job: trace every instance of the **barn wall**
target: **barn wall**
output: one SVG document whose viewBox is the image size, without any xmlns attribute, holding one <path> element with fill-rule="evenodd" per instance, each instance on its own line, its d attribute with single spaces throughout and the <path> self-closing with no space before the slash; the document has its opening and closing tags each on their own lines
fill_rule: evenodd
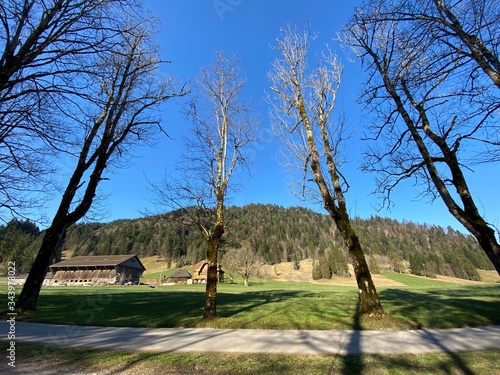
<svg viewBox="0 0 500 375">
<path fill-rule="evenodd" d="M 76 269 L 60 270 L 55 271 L 49 285 L 103 285 L 116 284 L 116 272 L 114 268 L 102 268 L 100 269 L 94 269 L 90 270 L 84 269 L 80 270 Z"/>
<path fill-rule="evenodd" d="M 117 283 L 121 284 L 125 284 L 130 282 L 134 284 L 139 283 L 143 272 L 142 267 L 141 269 L 131 268 L 124 266 L 122 262 L 122 264 L 116 266 L 117 279 Z"/>
</svg>

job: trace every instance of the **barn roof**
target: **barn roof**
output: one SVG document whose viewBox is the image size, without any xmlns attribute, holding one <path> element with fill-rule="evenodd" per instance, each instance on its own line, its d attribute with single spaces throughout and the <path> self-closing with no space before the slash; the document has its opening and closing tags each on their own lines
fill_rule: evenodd
<svg viewBox="0 0 500 375">
<path fill-rule="evenodd" d="M 205 260 L 200 261 L 195 264 L 194 267 L 193 266 L 195 272 L 199 272 L 203 267 L 207 262 L 208 264 L 208 260 L 205 259 Z"/>
<path fill-rule="evenodd" d="M 169 276 L 171 278 L 190 278 L 193 276 L 185 269 L 179 269 L 174 272 L 174 273 Z"/>
<path fill-rule="evenodd" d="M 129 259 L 136 258 L 137 263 L 144 271 L 145 268 L 136 255 L 103 255 L 101 256 L 79 256 L 68 259 L 54 264 L 49 267 L 54 268 L 68 268 L 81 267 L 112 266 L 116 266 L 129 260 Z"/>
<path fill-rule="evenodd" d="M 208 260 L 207 259 L 203 259 L 205 260 L 200 261 L 193 266 L 194 272 L 200 272 L 205 265 L 208 264 Z M 219 264 L 217 264 L 218 269 L 221 271 L 221 265 Z"/>
</svg>

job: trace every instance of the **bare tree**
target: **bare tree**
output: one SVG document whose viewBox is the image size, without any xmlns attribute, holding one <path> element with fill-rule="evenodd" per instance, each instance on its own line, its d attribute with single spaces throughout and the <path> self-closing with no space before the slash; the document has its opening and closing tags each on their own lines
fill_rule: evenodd
<svg viewBox="0 0 500 375">
<path fill-rule="evenodd" d="M 172 97 L 183 94 L 183 92 L 174 92 L 170 80 L 163 78 L 158 72 L 160 62 L 157 49 L 152 41 L 151 24 L 142 19 L 134 27 L 122 34 L 114 49 L 103 56 L 96 55 L 95 67 L 100 73 L 95 72 L 87 77 L 90 81 L 88 91 L 91 101 L 81 102 L 68 113 L 67 121 L 73 123 L 75 129 L 81 129 L 72 140 L 80 146 L 79 151 L 75 151 L 75 166 L 62 196 L 60 204 L 51 224 L 46 230 L 43 241 L 17 303 L 17 310 L 36 310 L 39 293 L 49 265 L 65 237 L 67 228 L 83 217 L 91 207 L 99 184 L 105 179 L 104 172 L 131 153 L 138 143 L 151 141 L 155 133 L 161 130 L 158 117 L 154 112 L 157 107 Z"/>
<path fill-rule="evenodd" d="M 299 162 L 298 166 L 303 173 L 301 188 L 306 194 L 310 181 L 315 184 L 324 207 L 334 220 L 351 257 L 359 290 L 360 306 L 360 314 L 383 315 L 383 310 L 364 255 L 359 239 L 351 225 L 344 194 L 348 186 L 339 168 L 341 160 L 340 154 L 342 141 L 346 135 L 343 120 L 334 119 L 333 115 L 337 93 L 340 86 L 342 67 L 330 50 L 323 54 L 316 69 L 309 73 L 307 65 L 307 58 L 310 42 L 313 38 L 308 29 L 301 30 L 299 25 L 294 27 L 290 26 L 282 29 L 281 37 L 277 39 L 277 49 L 281 54 L 281 58 L 275 61 L 269 76 L 274 97 L 270 102 L 274 110 L 276 128 L 286 140 L 286 146 Z"/>
<path fill-rule="evenodd" d="M 469 74 L 463 81 L 475 82 L 477 86 L 484 78 L 500 90 L 500 74 L 499 45 L 498 41 L 500 37 L 500 0 L 461 0 L 452 2 L 448 0 L 414 0 L 410 1 L 402 0 L 380 0 L 370 5 L 374 12 L 364 13 L 365 20 L 370 23 L 383 21 L 403 23 L 412 30 L 418 32 L 411 36 L 424 39 L 426 44 L 435 44 L 439 46 L 439 59 L 444 60 L 453 60 L 456 64 L 454 69 L 458 69 L 462 65 L 468 65 Z M 485 76 L 479 79 L 479 71 L 483 72 Z"/>
<path fill-rule="evenodd" d="M 440 197 L 450 212 L 476 239 L 500 275 L 500 246 L 495 231 L 480 213 L 466 178 L 467 173 L 475 164 L 499 162 L 500 158 L 500 130 L 498 126 L 498 113 L 500 102 L 497 81 L 499 69 L 498 58 L 498 39 L 500 35 L 500 14 L 498 1 L 467 0 L 454 2 L 433 0 L 395 1 L 383 2 L 358 10 L 344 30 L 342 40 L 353 48 L 361 59 L 367 73 L 365 88 L 361 99 L 370 111 L 372 121 L 367 139 L 374 141 L 368 149 L 364 170 L 378 172 L 378 191 L 384 198 L 385 204 L 391 204 L 391 193 L 400 182 L 409 179 L 422 186 L 422 195 L 434 199 Z"/>
<path fill-rule="evenodd" d="M 245 287 L 249 287 L 249 278 L 257 273 L 258 270 L 262 263 L 259 256 L 251 247 L 250 243 L 244 243 L 242 247 L 238 248 L 234 248 L 226 251 L 223 258 L 223 266 L 232 273 L 237 273 L 243 278 Z"/>
<path fill-rule="evenodd" d="M 185 225 L 197 225 L 207 244 L 208 269 L 204 313 L 204 318 L 216 317 L 217 277 L 217 264 L 219 251 L 223 245 L 227 220 L 225 214 L 226 198 L 230 189 L 236 187 L 234 177 L 235 171 L 247 165 L 250 156 L 244 153 L 247 146 L 256 139 L 256 124 L 251 117 L 251 108 L 242 98 L 245 83 L 241 76 L 236 57 L 230 58 L 218 52 L 214 61 L 210 67 L 202 69 L 201 75 L 197 78 L 193 90 L 194 96 L 185 112 L 194 123 L 185 142 L 186 152 L 180 165 L 180 179 L 166 177 L 160 184 L 151 184 L 152 195 L 156 203 L 174 209 L 181 209 L 183 215 L 181 219 Z"/>
<path fill-rule="evenodd" d="M 116 38 L 133 9 L 137 9 L 138 2 L 133 0 L 7 0 L 0 3 L 0 208 L 1 216 L 23 216 L 33 213 L 33 208 L 38 206 L 35 193 L 54 191 L 50 183 L 50 175 L 55 169 L 51 161 L 58 152 L 70 150 L 72 146 L 67 141 L 72 132 L 58 115 L 65 110 L 61 108 L 62 103 L 74 102 L 87 95 L 87 82 L 79 78 L 86 75 L 93 69 L 89 64 L 94 60 L 88 57 L 111 50 L 117 42 Z M 126 12 L 126 5 L 131 5 Z"/>
</svg>

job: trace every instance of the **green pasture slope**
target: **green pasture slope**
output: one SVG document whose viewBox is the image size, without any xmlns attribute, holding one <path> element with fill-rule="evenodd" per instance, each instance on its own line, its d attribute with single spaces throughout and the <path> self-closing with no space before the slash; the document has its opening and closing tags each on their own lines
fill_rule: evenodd
<svg viewBox="0 0 500 375">
<path fill-rule="evenodd" d="M 379 329 L 446 328 L 500 324 L 500 284 L 459 285 L 433 280 L 422 279 L 410 275 L 384 274 L 406 286 L 377 288 L 387 317 L 380 319 L 364 319 L 360 322 L 356 319 L 357 303 L 357 292 L 356 287 L 293 283 L 253 278 L 249 288 L 243 287 L 241 280 L 235 285 L 220 283 L 218 287 L 218 317 L 210 320 L 202 319 L 205 285 L 162 286 L 155 288 L 147 286 L 71 287 L 44 287 L 40 295 L 38 311 L 19 316 L 18 320 L 59 324 L 142 327 L 202 327 L 225 328 L 280 329 L 350 329 L 354 328 Z M 6 290 L 4 286 L 0 290 L 0 299 L 6 302 Z"/>
</svg>

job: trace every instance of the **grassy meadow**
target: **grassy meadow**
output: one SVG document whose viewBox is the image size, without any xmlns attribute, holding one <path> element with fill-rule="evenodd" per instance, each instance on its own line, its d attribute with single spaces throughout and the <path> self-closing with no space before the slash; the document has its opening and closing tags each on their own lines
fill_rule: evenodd
<svg viewBox="0 0 500 375">
<path fill-rule="evenodd" d="M 147 286 L 73 287 L 44 287 L 40 295 L 38 311 L 18 316 L 16 320 L 62 324 L 149 327 L 193 327 L 283 329 L 395 329 L 444 328 L 500 324 L 500 284 L 458 284 L 401 274 L 388 273 L 381 275 L 399 285 L 377 287 L 387 316 L 382 319 L 356 319 L 357 301 L 357 287 L 304 283 L 295 283 L 264 279 L 252 278 L 250 287 L 244 288 L 241 280 L 236 279 L 237 284 L 220 283 L 218 289 L 218 317 L 211 320 L 202 319 L 205 285 L 162 286 L 155 288 Z M 223 374 L 352 374 L 356 375 L 389 374 L 499 374 L 500 350 L 492 350 L 458 353 L 438 353 L 415 355 L 357 355 L 349 356 L 297 355 L 265 355 L 148 353 L 65 348 L 38 345 L 19 342 L 17 346 L 18 367 L 37 372 L 45 369 L 59 373 L 174 374 L 198 373 Z M 0 285 L 0 300 L 6 301 L 5 285 Z M 0 342 L 1 350 L 7 343 Z"/>
<path fill-rule="evenodd" d="M 59 374 L 87 374 L 100 375 L 109 374 L 132 375 L 138 374 L 153 375 L 209 374 L 214 375 L 232 375 L 236 374 L 255 375 L 284 375 L 288 374 L 299 375 L 337 375 L 406 375 L 410 374 L 427 375 L 448 375 L 452 374 L 479 375 L 499 375 L 500 350 L 491 350 L 457 353 L 435 353 L 416 355 L 412 354 L 402 355 L 357 355 L 343 356 L 309 355 L 223 354 L 185 353 L 181 354 L 132 352 L 66 348 L 19 343 L 17 347 L 18 369 L 27 373 Z"/>
<path fill-rule="evenodd" d="M 382 319 L 363 318 L 360 327 L 356 315 L 358 299 L 356 287 L 303 283 L 294 283 L 265 279 L 252 278 L 250 287 L 245 288 L 240 280 L 236 279 L 238 284 L 220 283 L 218 287 L 218 317 L 210 320 L 202 319 L 205 285 L 164 286 L 153 288 L 146 286 L 72 287 L 44 287 L 40 295 L 38 311 L 19 316 L 18 320 L 59 324 L 137 327 L 189 327 L 277 329 L 393 329 L 446 328 L 500 324 L 500 284 L 481 284 L 461 285 L 430 279 L 419 278 L 411 275 L 388 273 L 383 275 L 397 282 L 402 286 L 392 287 L 379 287 L 378 291 L 387 316 Z M 5 294 L 5 287 L 0 292 Z"/>
</svg>

